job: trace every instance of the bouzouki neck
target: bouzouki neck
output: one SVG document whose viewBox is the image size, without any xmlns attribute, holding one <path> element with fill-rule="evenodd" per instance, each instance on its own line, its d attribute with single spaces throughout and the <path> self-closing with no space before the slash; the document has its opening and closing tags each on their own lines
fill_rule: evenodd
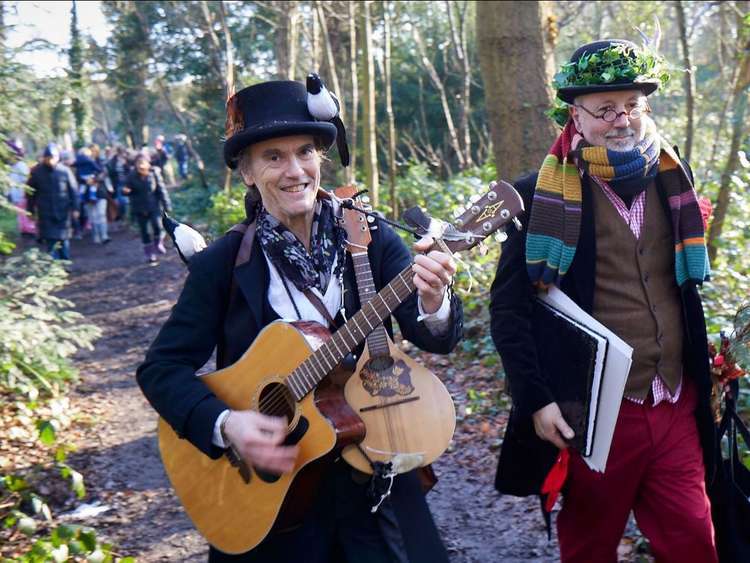
<svg viewBox="0 0 750 563">
<path fill-rule="evenodd" d="M 371 300 L 376 294 L 371 268 L 367 252 L 352 254 L 352 256 L 360 303 L 365 303 Z M 380 325 L 367 337 L 366 341 L 370 357 L 375 358 L 389 355 L 388 336 L 384 326 Z"/>
</svg>

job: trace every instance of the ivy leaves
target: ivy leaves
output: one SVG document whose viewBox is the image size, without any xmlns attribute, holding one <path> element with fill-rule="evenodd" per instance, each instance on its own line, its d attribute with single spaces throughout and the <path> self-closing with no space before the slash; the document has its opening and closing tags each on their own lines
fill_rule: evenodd
<svg viewBox="0 0 750 563">
<path fill-rule="evenodd" d="M 558 89 L 575 86 L 583 86 L 627 82 L 636 82 L 657 79 L 663 87 L 668 82 L 670 75 L 666 61 L 657 54 L 647 49 L 635 50 L 625 45 L 614 45 L 600 51 L 586 54 L 576 61 L 564 63 L 553 79 L 553 86 Z"/>
</svg>

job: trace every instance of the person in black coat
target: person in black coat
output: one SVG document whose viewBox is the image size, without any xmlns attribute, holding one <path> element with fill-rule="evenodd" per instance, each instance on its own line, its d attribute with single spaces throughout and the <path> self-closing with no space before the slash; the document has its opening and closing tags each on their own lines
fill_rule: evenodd
<svg viewBox="0 0 750 563">
<path fill-rule="evenodd" d="M 539 172 L 519 179 L 515 184 L 525 203 L 524 230 L 511 233 L 504 245 L 491 292 L 491 332 L 508 378 L 513 407 L 503 442 L 495 484 L 499 492 L 521 496 L 538 495 L 549 471 L 564 472 L 565 464 L 554 465 L 561 450 L 570 453 L 561 511 L 557 520 L 562 562 L 615 561 L 617 548 L 631 510 L 658 561 L 717 561 L 707 488 L 715 471 L 715 428 L 710 406 L 711 391 L 705 320 L 697 287 L 706 279 L 708 268 L 701 216 L 688 166 L 656 132 L 645 97 L 658 87 L 657 80 L 616 74 L 610 84 L 576 82 L 576 71 L 571 71 L 570 83 L 559 85 L 558 97 L 569 104 L 563 130 Z M 566 448 L 574 433 L 560 411 L 547 374 L 541 371 L 546 347 L 534 339 L 533 303 L 537 291 L 552 284 L 633 347 L 633 357 L 604 474 L 591 470 L 579 453 Z M 637 47 L 628 41 L 612 40 L 583 45 L 570 59 L 573 66 L 595 54 L 602 60 L 621 57 L 624 70 L 637 56 Z M 570 366 L 560 365 L 561 381 L 581 377 Z"/>
<path fill-rule="evenodd" d="M 31 214 L 36 214 L 39 238 L 47 245 L 48 252 L 56 259 L 70 259 L 69 244 L 71 233 L 71 221 L 78 212 L 78 186 L 74 175 L 70 169 L 60 163 L 60 152 L 58 146 L 51 142 L 45 149 L 41 162 L 32 169 L 27 183 L 33 189 L 29 197 L 28 210 Z"/>
<path fill-rule="evenodd" d="M 135 159 L 134 169 L 127 177 L 123 193 L 129 196 L 131 213 L 137 220 L 141 235 L 145 257 L 151 262 L 156 262 L 156 252 L 163 254 L 166 252 L 163 242 L 165 234 L 161 226 L 160 217 L 162 211 L 171 212 L 171 202 L 159 168 L 152 168 L 148 158 L 142 154 Z"/>
<path fill-rule="evenodd" d="M 194 375 L 216 350 L 217 369 L 238 361 L 264 327 L 280 317 L 330 324 L 307 295 L 313 291 L 337 327 L 342 323 L 341 308 L 348 318 L 360 308 L 351 257 L 344 254 L 344 231 L 336 225 L 332 203 L 319 192 L 321 156 L 336 140 L 336 126 L 313 118 L 307 105 L 305 86 L 292 81 L 262 83 L 240 91 L 228 102 L 228 139 L 224 146 L 227 166 L 237 167 L 249 190 L 247 224 L 256 229 L 249 260 L 236 268 L 234 264 L 244 235 L 232 231 L 189 260 L 190 272 L 178 302 L 137 371 L 138 383 L 151 404 L 178 434 L 212 459 L 222 456 L 230 444 L 253 466 L 279 474 L 293 469 L 297 447 L 281 445 L 287 429 L 286 421 L 250 410 L 232 411 Z M 228 556 L 211 546 L 208 561 L 305 561 L 310 563 L 336 561 L 390 561 L 435 562 L 448 560 L 428 508 L 415 471 L 396 476 L 389 496 L 374 515 L 370 508 L 380 499 L 368 496 L 368 476 L 356 471 L 339 458 L 327 470 L 301 525 L 289 531 L 273 532 L 248 554 Z M 433 251 L 415 258 L 413 268 L 418 295 L 412 295 L 393 312 L 404 337 L 431 353 L 449 353 L 463 335 L 461 301 L 446 288 L 456 268 L 448 255 Z M 379 224 L 368 250 L 375 285 L 378 290 L 412 263 L 409 251 L 397 235 L 385 224 Z M 389 319 L 383 324 L 393 334 Z M 422 241 L 421 250 L 429 246 L 429 241 Z"/>
</svg>

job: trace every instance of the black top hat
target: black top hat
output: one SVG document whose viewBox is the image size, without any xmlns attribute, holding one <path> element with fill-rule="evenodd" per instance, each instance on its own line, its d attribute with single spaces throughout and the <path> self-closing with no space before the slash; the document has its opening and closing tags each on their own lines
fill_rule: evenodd
<svg viewBox="0 0 750 563">
<path fill-rule="evenodd" d="M 558 88 L 557 97 L 571 105 L 576 97 L 588 93 L 637 89 L 642 91 L 646 96 L 652 93 L 658 88 L 660 81 L 656 78 L 647 78 L 631 72 L 632 77 L 626 77 L 617 72 L 611 81 L 603 81 L 599 83 L 581 84 L 570 84 Z M 640 50 L 637 45 L 627 40 L 612 39 L 592 42 L 579 47 L 570 58 L 570 63 L 577 64 L 582 58 L 614 47 L 621 46 L 625 47 L 621 65 L 628 66 L 629 62 L 634 61 L 636 53 Z"/>
<path fill-rule="evenodd" d="M 227 103 L 226 138 L 224 146 L 224 156 L 226 164 L 232 169 L 236 168 L 238 156 L 243 149 L 254 143 L 272 138 L 303 134 L 308 134 L 320 139 L 327 149 L 336 141 L 337 129 L 331 122 L 317 121 L 310 114 L 307 104 L 307 91 L 304 84 L 294 81 L 270 81 L 244 88 L 231 97 Z"/>
</svg>

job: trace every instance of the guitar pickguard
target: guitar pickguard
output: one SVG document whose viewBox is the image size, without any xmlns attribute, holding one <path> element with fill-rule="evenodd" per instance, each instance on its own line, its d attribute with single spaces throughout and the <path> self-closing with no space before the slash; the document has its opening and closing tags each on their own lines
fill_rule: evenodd
<svg viewBox="0 0 750 563">
<path fill-rule="evenodd" d="M 294 429 L 287 435 L 283 443 L 286 446 L 295 445 L 303 438 L 309 427 L 309 422 L 307 418 L 300 415 L 298 423 Z M 279 480 L 280 475 L 253 468 L 260 479 L 267 483 L 273 483 Z"/>
<path fill-rule="evenodd" d="M 383 360 L 377 358 L 373 358 L 368 361 L 360 372 L 360 376 L 363 386 L 372 397 L 391 397 L 396 395 L 405 396 L 410 395 L 414 390 L 411 377 L 411 369 L 403 360 L 398 359 L 387 367 L 383 368 L 373 365 Z"/>
</svg>

